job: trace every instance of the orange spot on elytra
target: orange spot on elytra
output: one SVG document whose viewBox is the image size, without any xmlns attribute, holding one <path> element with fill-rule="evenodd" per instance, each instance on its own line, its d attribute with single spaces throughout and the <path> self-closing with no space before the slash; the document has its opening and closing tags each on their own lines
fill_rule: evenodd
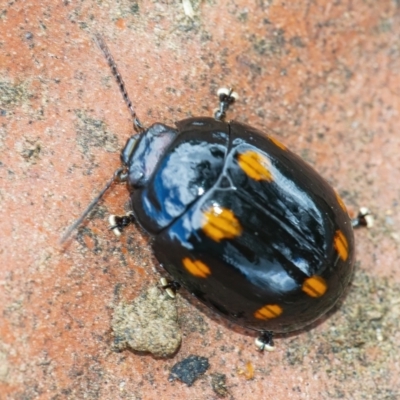
<svg viewBox="0 0 400 400">
<path fill-rule="evenodd" d="M 218 206 L 219 205 L 213 205 L 210 209 L 204 212 L 204 222 L 202 228 L 205 234 L 215 241 L 218 242 L 223 239 L 231 239 L 240 235 L 242 231 L 242 227 L 232 211 Z"/>
<path fill-rule="evenodd" d="M 305 280 L 302 286 L 302 290 L 308 295 L 312 297 L 320 297 L 325 294 L 325 293 L 327 289 L 327 285 L 325 279 L 319 276 L 315 275 L 310 277 Z"/>
<path fill-rule="evenodd" d="M 265 305 L 259 309 L 254 313 L 254 317 L 258 319 L 266 320 L 270 319 L 275 318 L 282 314 L 283 310 L 279 305 L 272 305 L 266 304 L 268 305 Z"/>
<path fill-rule="evenodd" d="M 258 181 L 262 180 L 271 181 L 273 180 L 272 175 L 269 169 L 270 163 L 269 159 L 255 151 L 248 150 L 238 156 L 238 163 L 242 170 L 251 178 Z"/>
<path fill-rule="evenodd" d="M 335 192 L 336 198 L 339 204 L 343 211 L 347 213 L 347 209 L 345 204 L 341 198 L 338 194 L 339 193 Z"/>
<path fill-rule="evenodd" d="M 192 275 L 199 278 L 207 278 L 211 273 L 211 271 L 209 267 L 201 261 L 199 260 L 194 260 L 194 261 L 187 257 L 182 260 L 183 265 L 188 272 Z"/>
<path fill-rule="evenodd" d="M 334 246 L 340 257 L 343 261 L 346 261 L 348 257 L 348 243 L 346 238 L 342 231 L 338 230 L 337 230 L 334 237 Z"/>
<path fill-rule="evenodd" d="M 270 141 L 274 143 L 276 146 L 285 151 L 287 151 L 287 150 L 286 146 L 281 143 L 281 142 L 276 139 L 272 137 L 269 137 Z"/>
</svg>

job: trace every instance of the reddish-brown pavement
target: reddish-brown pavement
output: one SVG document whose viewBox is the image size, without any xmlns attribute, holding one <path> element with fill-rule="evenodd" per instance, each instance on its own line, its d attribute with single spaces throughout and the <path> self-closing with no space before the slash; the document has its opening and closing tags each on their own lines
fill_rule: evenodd
<svg viewBox="0 0 400 400">
<path fill-rule="evenodd" d="M 394 399 L 400 397 L 399 329 L 400 297 L 400 2 L 395 0 L 367 1 L 205 1 L 192 0 L 194 17 L 186 16 L 181 1 L 7 1 L 0 2 L 0 202 L 2 213 L 0 224 L 0 399 L 216 399 L 219 395 L 231 399 Z M 356 232 L 357 272 L 351 290 L 338 311 L 312 329 L 297 336 L 277 339 L 275 353 L 258 354 L 253 347 L 254 336 L 179 297 L 178 312 L 184 340 L 177 354 L 166 359 L 129 351 L 115 352 L 112 348 L 111 322 L 114 304 L 134 299 L 142 291 L 157 284 L 160 276 L 147 238 L 134 226 L 119 240 L 107 229 L 107 214 L 121 212 L 128 197 L 124 186 L 115 187 L 105 198 L 92 217 L 63 251 L 57 243 L 63 231 L 82 211 L 119 165 L 119 151 L 131 133 L 132 123 L 108 67 L 93 39 L 96 32 L 103 35 L 112 51 L 141 120 L 146 125 L 159 121 L 169 124 L 189 116 L 211 115 L 216 105 L 215 91 L 221 86 L 233 85 L 241 96 L 228 116 L 262 129 L 274 129 L 277 138 L 312 164 L 340 193 L 353 217 L 359 206 L 368 206 L 376 217 L 373 229 Z M 190 388 L 180 381 L 168 381 L 172 366 L 191 355 L 207 358 L 210 368 Z"/>
</svg>

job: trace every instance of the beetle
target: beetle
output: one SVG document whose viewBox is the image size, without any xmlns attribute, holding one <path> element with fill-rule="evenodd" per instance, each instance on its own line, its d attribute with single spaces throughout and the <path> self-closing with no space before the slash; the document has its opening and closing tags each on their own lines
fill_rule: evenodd
<svg viewBox="0 0 400 400">
<path fill-rule="evenodd" d="M 89 208 L 96 202 L 114 181 L 126 182 L 130 197 L 131 210 L 126 216 L 110 216 L 111 229 L 118 235 L 131 223 L 139 224 L 152 238 L 151 244 L 155 257 L 172 278 L 172 282 L 162 285 L 170 291 L 182 286 L 208 307 L 237 324 L 262 333 L 255 343 L 260 350 L 273 350 L 273 333 L 286 333 L 302 329 L 318 319 L 334 306 L 349 285 L 354 269 L 354 240 L 353 227 L 366 225 L 367 210 L 361 212 L 356 220 L 351 221 L 343 202 L 335 190 L 310 166 L 273 137 L 241 122 L 225 121 L 226 112 L 238 97 L 232 90 L 223 89 L 218 92 L 219 106 L 213 117 L 195 117 L 176 122 L 176 128 L 157 122 L 145 130 L 137 117 L 113 58 L 101 37 L 96 37 L 97 41 L 106 58 L 131 113 L 137 133 L 128 139 L 121 153 L 122 166 Z M 90 210 L 83 214 L 78 224 Z"/>
</svg>

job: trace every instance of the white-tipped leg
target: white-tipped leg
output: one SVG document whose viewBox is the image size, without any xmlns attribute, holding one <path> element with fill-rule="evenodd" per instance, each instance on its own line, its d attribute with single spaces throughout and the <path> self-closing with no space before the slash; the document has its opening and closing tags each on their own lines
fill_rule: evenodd
<svg viewBox="0 0 400 400">
<path fill-rule="evenodd" d="M 171 282 L 166 279 L 167 278 L 162 277 L 160 280 L 161 288 L 165 290 L 166 293 L 170 298 L 175 299 L 177 290 L 180 288 L 180 284 L 176 282 Z"/>
<path fill-rule="evenodd" d="M 361 207 L 358 214 L 356 218 L 352 220 L 352 224 L 353 228 L 357 228 L 362 227 L 372 228 L 374 224 L 374 218 L 371 214 L 368 208 L 364 207 Z"/>
<path fill-rule="evenodd" d="M 219 102 L 219 107 L 214 113 L 214 118 L 217 120 L 221 121 L 225 119 L 226 113 L 226 112 L 233 103 L 239 98 L 238 94 L 231 89 L 225 88 L 220 88 L 217 93 L 218 94 Z"/>
<path fill-rule="evenodd" d="M 135 219 L 134 218 L 133 212 L 129 212 L 125 215 L 120 217 L 115 215 L 110 215 L 109 218 L 110 230 L 112 230 L 117 237 L 121 236 L 122 230 L 127 226 L 130 224 L 134 223 Z"/>
<path fill-rule="evenodd" d="M 219 88 L 217 92 L 218 97 L 223 99 L 227 97 L 231 97 L 234 101 L 237 101 L 239 98 L 239 96 L 237 92 L 232 91 L 232 89 L 224 88 Z"/>
<path fill-rule="evenodd" d="M 109 218 L 109 222 L 110 228 L 117 237 L 121 236 L 121 230 L 120 230 L 118 225 L 116 221 L 116 218 L 118 218 L 114 215 L 110 215 Z"/>
<path fill-rule="evenodd" d="M 371 214 L 368 208 L 364 207 L 361 207 L 359 211 L 359 213 L 365 220 L 367 229 L 368 228 L 372 228 L 374 224 L 374 218 Z"/>
<path fill-rule="evenodd" d="M 269 331 L 266 331 L 262 333 L 262 335 L 255 340 L 255 344 L 258 350 L 261 351 L 270 351 L 268 352 L 274 351 L 275 347 L 273 341 L 273 333 Z"/>
</svg>

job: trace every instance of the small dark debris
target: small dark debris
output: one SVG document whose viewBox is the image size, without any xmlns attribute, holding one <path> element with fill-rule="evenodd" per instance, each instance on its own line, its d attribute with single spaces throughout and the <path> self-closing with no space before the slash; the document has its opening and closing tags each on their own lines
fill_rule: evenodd
<svg viewBox="0 0 400 400">
<path fill-rule="evenodd" d="M 20 154 L 24 159 L 32 164 L 35 164 L 40 158 L 42 150 L 42 148 L 41 144 L 38 139 L 25 139 L 25 141 L 17 144 L 16 148 Z"/>
<path fill-rule="evenodd" d="M 130 12 L 135 15 L 138 14 L 139 14 L 139 4 L 136 2 L 135 2 L 131 5 L 130 10 Z"/>
<path fill-rule="evenodd" d="M 188 386 L 190 386 L 197 380 L 199 376 L 203 375 L 209 367 L 209 363 L 207 358 L 193 355 L 192 355 L 179 362 L 172 367 L 169 379 L 171 381 L 178 379 L 184 383 Z"/>
<path fill-rule="evenodd" d="M 218 397 L 223 398 L 228 396 L 229 392 L 226 386 L 226 375 L 217 373 L 212 375 L 212 382 L 211 380 L 212 387 L 214 391 L 217 395 Z"/>
</svg>

